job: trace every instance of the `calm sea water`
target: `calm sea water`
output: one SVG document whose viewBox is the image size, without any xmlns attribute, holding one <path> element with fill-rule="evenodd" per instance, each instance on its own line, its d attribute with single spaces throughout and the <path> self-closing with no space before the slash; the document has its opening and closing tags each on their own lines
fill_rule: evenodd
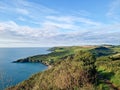
<svg viewBox="0 0 120 90">
<path fill-rule="evenodd" d="M 41 54 L 45 54 L 50 52 L 46 50 L 49 48 L 0 48 L 0 90 L 2 90 L 2 89 L 12 85 L 15 85 L 20 82 L 30 77 L 31 75 L 44 70 L 47 69 L 47 66 L 44 65 L 39 63 L 11 63 L 11 62 L 21 58 L 25 58 L 25 57 Z"/>
</svg>

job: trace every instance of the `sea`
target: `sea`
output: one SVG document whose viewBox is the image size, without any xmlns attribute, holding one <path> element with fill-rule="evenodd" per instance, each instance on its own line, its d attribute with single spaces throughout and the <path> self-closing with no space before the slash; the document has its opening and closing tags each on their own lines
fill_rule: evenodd
<svg viewBox="0 0 120 90">
<path fill-rule="evenodd" d="M 0 48 L 0 90 L 4 90 L 6 88 L 17 84 L 23 81 L 24 80 L 28 79 L 31 75 L 35 74 L 35 73 L 43 71 L 47 69 L 47 66 L 44 65 L 40 63 L 12 63 L 12 62 L 22 58 L 27 58 L 25 57 L 37 55 L 50 53 L 51 52 L 47 50 L 50 48 L 46 47 L 36 47 L 34 48 Z"/>
</svg>

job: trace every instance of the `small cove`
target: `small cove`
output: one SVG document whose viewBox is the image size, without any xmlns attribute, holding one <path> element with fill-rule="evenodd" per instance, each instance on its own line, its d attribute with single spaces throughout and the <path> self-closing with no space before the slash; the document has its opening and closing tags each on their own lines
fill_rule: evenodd
<svg viewBox="0 0 120 90">
<path fill-rule="evenodd" d="M 2 89 L 7 87 L 8 86 L 15 85 L 22 81 L 27 79 L 28 78 L 32 75 L 36 73 L 44 70 L 47 69 L 47 66 L 44 65 L 40 63 L 12 63 L 12 61 L 14 61 L 18 59 L 23 58 L 30 56 L 38 55 L 41 54 L 45 54 L 49 53 L 48 48 L 0 48 L 0 90 L 2 90 Z"/>
</svg>

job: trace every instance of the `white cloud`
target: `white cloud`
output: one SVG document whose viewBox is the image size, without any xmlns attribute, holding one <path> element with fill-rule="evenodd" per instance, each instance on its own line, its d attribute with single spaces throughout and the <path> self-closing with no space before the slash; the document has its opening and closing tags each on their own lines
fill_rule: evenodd
<svg viewBox="0 0 120 90">
<path fill-rule="evenodd" d="M 47 16 L 46 18 L 49 20 L 53 20 L 53 21 L 65 23 L 72 24 L 80 22 L 84 24 L 89 25 L 98 26 L 102 24 L 99 22 L 94 21 L 90 19 L 81 17 L 71 16 Z"/>
<path fill-rule="evenodd" d="M 72 24 L 64 23 L 65 22 L 61 23 L 54 22 L 48 21 L 46 21 L 42 24 L 45 24 L 43 25 L 47 27 L 48 26 L 54 27 L 60 29 L 64 29 L 69 30 L 67 29 L 71 30 L 75 29 L 76 26 Z"/>
<path fill-rule="evenodd" d="M 21 21 L 25 21 L 27 20 L 23 17 L 18 17 L 17 19 Z"/>
<path fill-rule="evenodd" d="M 76 13 L 81 16 L 90 16 L 92 14 L 90 12 L 83 10 L 79 10 L 81 11 L 77 11 Z"/>
<path fill-rule="evenodd" d="M 67 16 L 46 16 L 46 19 L 55 21 L 60 22 L 69 23 L 73 23 L 74 19 L 73 17 Z"/>
<path fill-rule="evenodd" d="M 29 11 L 25 9 L 17 8 L 16 11 L 21 14 L 25 15 L 29 15 Z"/>
<path fill-rule="evenodd" d="M 90 25 L 97 26 L 101 25 L 101 23 L 93 21 L 89 19 L 85 18 L 77 18 L 76 21 L 77 19 L 79 23 L 80 22 Z"/>
<path fill-rule="evenodd" d="M 0 13 L 4 15 L 3 16 L 5 15 L 5 20 L 7 17 L 7 20 L 5 21 L 0 20 L 0 40 L 3 44 L 7 46 L 6 43 L 10 43 L 11 45 L 15 45 L 19 46 L 22 45 L 29 46 L 31 43 L 31 47 L 33 45 L 37 46 L 42 45 L 72 45 L 87 44 L 106 43 L 118 43 L 118 41 L 120 41 L 118 33 L 119 35 L 120 33 L 120 23 L 115 23 L 112 25 L 108 25 L 89 18 L 83 17 L 89 15 L 89 13 L 86 13 L 88 12 L 83 10 L 79 12 L 81 13 L 82 11 L 83 15 L 69 14 L 66 13 L 65 16 L 63 13 L 47 7 L 40 4 L 34 3 L 27 0 L 13 0 L 9 1 L 9 4 L 8 4 L 3 0 L 1 1 L 0 2 Z M 110 8 L 108 15 L 114 17 L 114 16 L 119 13 L 116 13 L 116 8 L 118 11 L 119 4 L 115 2 L 114 2 L 112 6 Z M 117 0 L 116 0 L 117 2 L 119 1 Z M 7 1 L 9 0 L 5 0 Z"/>
<path fill-rule="evenodd" d="M 109 9 L 106 15 L 109 17 L 118 21 L 120 21 L 119 17 L 120 19 L 120 0 L 113 0 L 112 4 L 111 2 L 109 8 Z"/>
<path fill-rule="evenodd" d="M 43 38 L 44 36 L 44 38 L 52 36 L 56 34 L 57 34 L 57 32 L 54 27 L 49 26 L 45 27 L 47 26 L 43 26 L 38 28 L 34 28 L 27 26 L 21 26 L 12 21 L 8 21 L 10 22 L 4 22 L 0 23 L 0 30 L 8 33 L 8 31 L 10 35 L 11 34 L 13 33 L 19 36 L 19 35 L 22 36 L 28 37 L 39 38 Z"/>
<path fill-rule="evenodd" d="M 0 22 L 0 31 L 1 31 L 5 30 L 5 26 L 4 28 L 3 26 Z"/>
<path fill-rule="evenodd" d="M 85 32 L 78 31 L 63 33 L 58 31 L 60 30 L 57 29 L 62 28 L 62 26 L 58 27 L 60 28 L 56 27 L 47 22 L 46 26 L 44 23 L 43 26 L 38 28 L 35 28 L 27 26 L 21 26 L 12 21 L 8 21 L 10 22 L 1 22 L 0 25 L 1 26 L 0 31 L 0 41 L 4 43 L 2 45 L 7 43 L 11 43 L 11 45 L 22 46 L 26 46 L 30 44 L 32 46 L 46 45 L 50 46 L 59 45 L 73 45 L 90 44 L 99 44 L 103 43 L 112 44 L 119 44 L 120 40 L 119 36 L 120 32 L 120 24 L 110 25 L 109 25 L 105 27 L 100 27 L 84 31 Z"/>
<path fill-rule="evenodd" d="M 49 7 L 43 6 L 43 5 L 28 1 L 29 0 L 15 0 L 7 1 L 1 0 L 0 3 L 0 12 L 1 12 L 6 15 L 8 14 L 10 16 L 17 16 L 15 17 L 19 16 L 18 17 L 22 16 L 26 17 L 26 15 L 28 19 L 33 20 L 35 21 L 35 19 L 37 23 L 39 19 L 40 21 L 42 16 L 43 18 L 47 13 L 48 15 L 51 14 L 59 13 L 53 9 L 47 8 Z M 10 17 L 9 18 L 10 20 Z"/>
</svg>

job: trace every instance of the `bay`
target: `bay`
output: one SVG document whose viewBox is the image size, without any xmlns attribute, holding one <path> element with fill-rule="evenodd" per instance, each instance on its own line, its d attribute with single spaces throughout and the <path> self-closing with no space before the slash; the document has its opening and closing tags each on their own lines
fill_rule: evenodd
<svg viewBox="0 0 120 90">
<path fill-rule="evenodd" d="M 30 56 L 42 54 L 46 54 L 49 53 L 48 48 L 0 48 L 0 90 L 2 90 L 7 87 L 10 86 L 15 85 L 22 81 L 27 79 L 28 78 L 32 75 L 36 73 L 44 70 L 47 69 L 47 66 L 44 65 L 40 63 L 12 63 L 12 61 L 14 61 L 18 59 L 23 58 Z"/>
</svg>

